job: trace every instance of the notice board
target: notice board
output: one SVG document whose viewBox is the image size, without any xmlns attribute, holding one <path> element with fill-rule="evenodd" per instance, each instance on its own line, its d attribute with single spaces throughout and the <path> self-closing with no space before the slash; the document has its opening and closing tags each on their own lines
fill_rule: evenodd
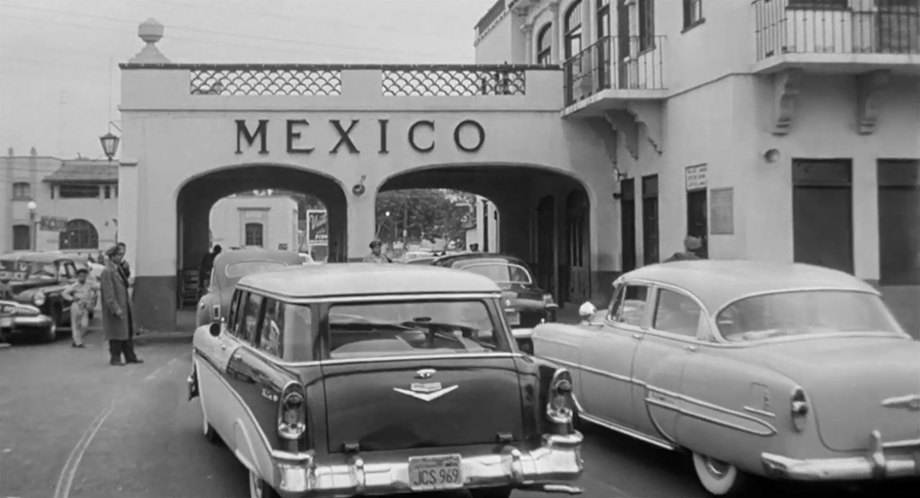
<svg viewBox="0 0 920 498">
<path fill-rule="evenodd" d="M 719 188 L 710 190 L 710 233 L 714 235 L 730 235 L 734 234 L 733 223 L 733 188 Z"/>
</svg>

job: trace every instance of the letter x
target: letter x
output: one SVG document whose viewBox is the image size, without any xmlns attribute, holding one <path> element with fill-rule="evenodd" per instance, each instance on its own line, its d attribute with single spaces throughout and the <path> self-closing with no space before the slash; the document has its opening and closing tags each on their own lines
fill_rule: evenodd
<svg viewBox="0 0 920 498">
<path fill-rule="evenodd" d="M 360 153 L 349 136 L 350 133 L 355 126 L 360 120 L 353 120 L 347 129 L 343 129 L 340 120 L 330 120 L 339 135 L 339 140 L 330 152 L 331 153 L 337 153 L 338 148 L 343 144 L 347 145 L 350 153 Z"/>
</svg>

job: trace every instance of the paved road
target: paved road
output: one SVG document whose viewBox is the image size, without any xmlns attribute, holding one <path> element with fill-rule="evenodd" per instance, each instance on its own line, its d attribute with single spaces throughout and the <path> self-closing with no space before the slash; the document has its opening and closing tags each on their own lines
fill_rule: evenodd
<svg viewBox="0 0 920 498">
<path fill-rule="evenodd" d="M 89 335 L 87 350 L 72 349 L 64 338 L 54 344 L 15 344 L 13 348 L 0 350 L 0 498 L 12 497 L 93 498 L 121 497 L 142 498 L 225 498 L 246 497 L 248 477 L 244 469 L 224 447 L 207 443 L 200 434 L 200 409 L 198 401 L 187 402 L 184 380 L 189 370 L 191 357 L 188 343 L 154 343 L 137 349 L 145 364 L 111 368 L 99 332 Z M 586 472 L 579 482 L 588 498 L 639 497 L 645 498 L 670 497 L 692 498 L 706 496 L 697 485 L 686 458 L 598 429 L 587 429 L 585 450 Z M 891 488 L 855 492 L 835 487 L 810 496 L 870 496 L 870 492 L 893 496 Z M 771 485 L 766 485 L 758 495 L 767 496 L 814 489 Z M 514 498 L 534 498 L 545 495 L 534 493 L 515 493 Z M 453 494 L 441 498 L 462 498 L 465 494 Z"/>
</svg>

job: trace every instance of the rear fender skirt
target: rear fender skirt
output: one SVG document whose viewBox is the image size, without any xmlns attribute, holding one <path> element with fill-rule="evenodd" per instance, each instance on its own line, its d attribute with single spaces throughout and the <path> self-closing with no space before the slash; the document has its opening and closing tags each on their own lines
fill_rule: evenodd
<svg viewBox="0 0 920 498">
<path fill-rule="evenodd" d="M 752 415 L 720 406 L 687 396 L 652 386 L 647 386 L 646 409 L 649 410 L 654 407 L 678 412 L 682 416 L 691 417 L 742 432 L 762 437 L 769 437 L 777 434 L 777 429 L 770 423 Z"/>
</svg>

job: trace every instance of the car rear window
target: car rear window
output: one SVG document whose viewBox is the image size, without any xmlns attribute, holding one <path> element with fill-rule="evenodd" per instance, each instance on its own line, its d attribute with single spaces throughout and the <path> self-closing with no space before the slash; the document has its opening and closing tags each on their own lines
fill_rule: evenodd
<svg viewBox="0 0 920 498">
<path fill-rule="evenodd" d="M 518 265 L 498 263 L 486 263 L 484 264 L 475 264 L 461 267 L 462 270 L 469 271 L 489 278 L 497 283 L 517 283 L 528 284 L 532 283 L 531 277 L 528 271 L 523 267 Z"/>
<path fill-rule="evenodd" d="M 230 263 L 225 268 L 225 274 L 228 278 L 237 279 L 250 274 L 261 272 L 281 269 L 287 266 L 283 263 L 272 261 L 242 261 L 244 262 Z"/>
<path fill-rule="evenodd" d="M 506 352 L 511 350 L 500 321 L 494 319 L 484 300 L 465 300 L 426 300 L 355 303 L 333 305 L 330 309 L 328 326 L 330 359 L 339 359 L 388 356 Z"/>
</svg>

